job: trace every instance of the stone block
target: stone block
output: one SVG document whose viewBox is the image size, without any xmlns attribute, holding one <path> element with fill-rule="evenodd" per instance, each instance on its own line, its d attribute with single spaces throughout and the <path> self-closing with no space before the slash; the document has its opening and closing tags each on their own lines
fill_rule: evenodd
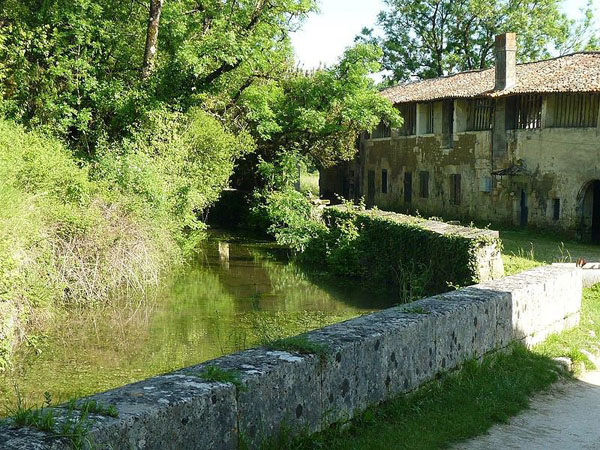
<svg viewBox="0 0 600 450">
<path fill-rule="evenodd" d="M 253 447 L 270 438 L 276 437 L 280 431 L 293 434 L 300 432 L 314 432 L 321 429 L 323 413 L 321 409 L 321 361 L 317 355 L 303 355 L 292 352 L 279 351 L 257 348 L 230 355 L 187 369 L 187 371 L 199 374 L 210 365 L 237 372 L 243 387 L 237 391 L 236 409 L 240 438 L 245 444 Z"/>
<path fill-rule="evenodd" d="M 105 405 L 114 404 L 119 412 L 119 418 L 104 417 L 101 421 L 96 420 L 90 434 L 98 449 L 143 449 L 147 450 L 226 449 L 236 449 L 237 443 L 236 391 L 234 385 L 223 383 L 207 383 L 193 375 L 179 372 L 152 378 L 90 397 Z"/>
</svg>

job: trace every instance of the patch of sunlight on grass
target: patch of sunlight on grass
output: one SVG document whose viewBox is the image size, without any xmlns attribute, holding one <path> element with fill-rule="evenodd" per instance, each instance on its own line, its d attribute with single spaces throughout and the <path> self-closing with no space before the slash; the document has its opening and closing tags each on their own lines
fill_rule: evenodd
<svg viewBox="0 0 600 450">
<path fill-rule="evenodd" d="M 300 179 L 300 188 L 301 192 L 307 193 L 309 192 L 318 197 L 319 195 L 319 173 L 318 171 L 307 173 L 309 172 L 302 171 Z"/>
<path fill-rule="evenodd" d="M 589 261 L 600 261 L 600 246 L 578 242 L 552 233 L 527 230 L 501 230 L 500 235 L 503 245 L 503 259 L 506 275 L 512 275 L 537 266 L 559 262 L 574 262 L 579 258 L 583 258 Z"/>
</svg>

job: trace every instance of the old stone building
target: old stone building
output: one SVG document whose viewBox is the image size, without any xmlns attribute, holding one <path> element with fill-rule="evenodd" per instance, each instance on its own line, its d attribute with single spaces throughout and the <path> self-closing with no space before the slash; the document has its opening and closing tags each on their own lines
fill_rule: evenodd
<svg viewBox="0 0 600 450">
<path fill-rule="evenodd" d="M 377 205 L 380 209 L 419 211 L 422 215 L 559 228 L 575 232 L 582 238 L 600 241 L 600 139 L 599 135 L 600 83 L 600 52 L 583 52 L 532 63 L 516 64 L 516 42 L 514 33 L 496 37 L 496 68 L 473 71 L 401 85 L 384 90 L 382 94 L 393 102 L 401 112 L 405 122 L 401 129 L 391 129 L 382 123 L 371 135 L 365 135 L 360 139 L 358 156 L 355 161 L 321 172 L 321 194 L 328 199 L 339 194 L 351 199 L 363 197 L 369 206 Z"/>
</svg>

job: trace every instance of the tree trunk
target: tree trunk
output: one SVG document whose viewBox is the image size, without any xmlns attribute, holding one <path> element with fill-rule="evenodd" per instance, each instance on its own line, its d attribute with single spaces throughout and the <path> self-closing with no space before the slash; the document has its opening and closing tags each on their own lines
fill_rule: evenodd
<svg viewBox="0 0 600 450">
<path fill-rule="evenodd" d="M 150 8 L 146 42 L 143 66 L 142 71 L 142 79 L 146 79 L 149 78 L 153 71 L 156 57 L 159 31 L 159 23 L 164 0 L 150 0 Z"/>
</svg>

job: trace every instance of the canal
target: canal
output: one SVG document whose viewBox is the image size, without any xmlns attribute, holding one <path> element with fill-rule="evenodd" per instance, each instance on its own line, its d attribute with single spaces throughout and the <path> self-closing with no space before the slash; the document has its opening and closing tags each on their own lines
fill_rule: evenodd
<svg viewBox="0 0 600 450">
<path fill-rule="evenodd" d="M 121 298 L 108 306 L 59 312 L 41 328 L 16 355 L 12 369 L 0 377 L 0 395 L 9 405 L 14 404 L 17 394 L 30 406 L 40 406 L 47 391 L 55 403 L 102 391 L 261 344 L 265 340 L 285 337 L 348 319 L 393 305 L 396 297 L 391 292 L 377 292 L 356 283 L 307 272 L 283 256 L 284 252 L 269 243 L 212 231 L 196 256 L 183 270 L 167 279 L 161 287 L 143 299 Z"/>
</svg>

